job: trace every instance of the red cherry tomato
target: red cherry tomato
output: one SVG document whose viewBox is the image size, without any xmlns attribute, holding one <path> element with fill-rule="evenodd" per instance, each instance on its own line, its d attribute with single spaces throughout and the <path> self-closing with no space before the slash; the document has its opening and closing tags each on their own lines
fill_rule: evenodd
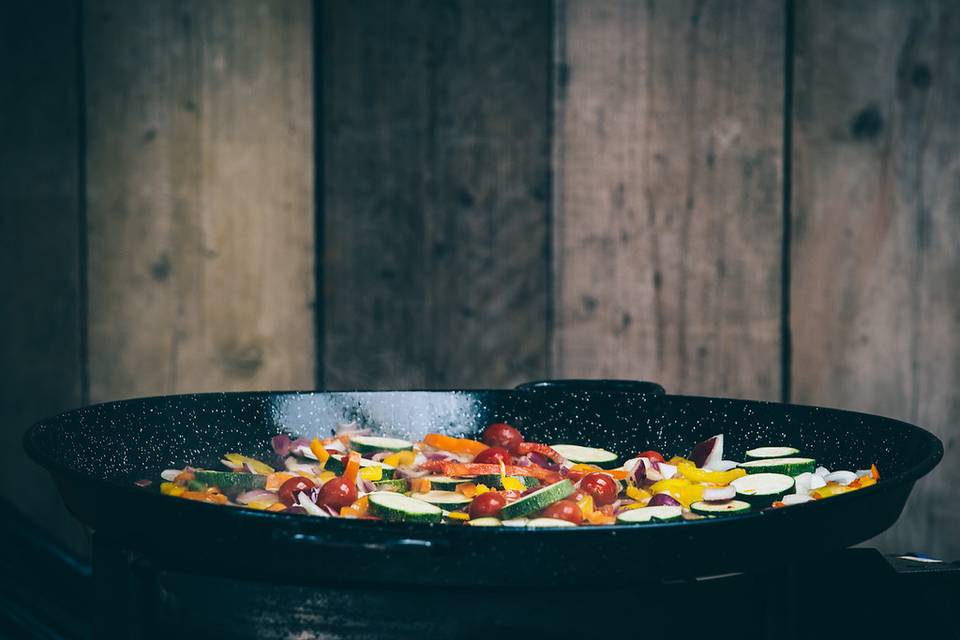
<svg viewBox="0 0 960 640">
<path fill-rule="evenodd" d="M 488 517 L 497 516 L 500 512 L 507 502 L 504 496 L 496 492 L 486 492 L 475 497 L 471 502 L 468 510 L 471 518 Z"/>
<path fill-rule="evenodd" d="M 502 423 L 495 423 L 488 426 L 484 431 L 482 437 L 484 443 L 492 447 L 499 447 L 513 453 L 518 445 L 523 442 L 523 438 L 520 432 L 512 426 Z"/>
<path fill-rule="evenodd" d="M 506 465 L 512 464 L 509 451 L 501 447 L 493 446 L 479 453 L 474 459 L 474 463 L 493 464 L 497 464 L 501 461 Z"/>
<path fill-rule="evenodd" d="M 660 462 L 664 462 L 664 458 L 659 452 L 650 450 L 639 453 L 637 457 L 646 457 L 653 461 Z"/>
<path fill-rule="evenodd" d="M 339 477 L 335 477 L 328 481 L 320 488 L 317 499 L 317 504 L 338 509 L 349 506 L 357 499 L 358 492 L 355 483 Z"/>
<path fill-rule="evenodd" d="M 542 517 L 552 518 L 566 520 L 575 524 L 580 524 L 582 517 L 582 513 L 577 503 L 570 500 L 562 500 L 549 505 L 542 513 Z"/>
<path fill-rule="evenodd" d="M 296 494 L 302 491 L 307 491 L 315 487 L 314 483 L 308 479 L 303 477 L 295 477 L 287 480 L 278 488 L 278 499 L 285 505 L 290 506 L 297 503 Z"/>
<path fill-rule="evenodd" d="M 595 505 L 600 506 L 610 504 L 616 500 L 619 492 L 619 484 L 610 475 L 600 472 L 594 472 L 585 476 L 580 482 L 580 490 L 585 493 L 591 495 Z"/>
</svg>

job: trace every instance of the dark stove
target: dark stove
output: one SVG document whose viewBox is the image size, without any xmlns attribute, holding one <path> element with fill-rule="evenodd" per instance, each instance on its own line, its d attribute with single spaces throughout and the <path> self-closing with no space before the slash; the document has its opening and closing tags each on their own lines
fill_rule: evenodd
<svg viewBox="0 0 960 640">
<path fill-rule="evenodd" d="M 883 639 L 937 632 L 937 638 L 960 637 L 952 620 L 960 592 L 960 563 L 937 562 L 916 554 L 884 555 L 873 549 L 856 548 L 791 563 L 788 549 L 764 571 L 666 582 L 646 579 L 639 566 L 635 584 L 625 588 L 597 582 L 572 589 L 551 587 L 549 565 L 564 558 L 537 559 L 544 567 L 544 584 L 535 587 L 477 588 L 388 588 L 367 584 L 331 557 L 331 571 L 310 584 L 265 582 L 243 578 L 244 556 L 236 555 L 236 571 L 231 577 L 169 568 L 163 559 L 132 550 L 121 542 L 94 535 L 94 570 L 66 554 L 28 522 L 8 518 L 2 530 L 4 541 L 0 635 L 34 638 L 246 638 L 291 639 L 541 637 L 712 638 L 720 637 L 793 639 L 818 637 Z M 188 535 L 170 542 L 170 553 L 180 545 L 203 545 L 202 535 Z"/>
</svg>

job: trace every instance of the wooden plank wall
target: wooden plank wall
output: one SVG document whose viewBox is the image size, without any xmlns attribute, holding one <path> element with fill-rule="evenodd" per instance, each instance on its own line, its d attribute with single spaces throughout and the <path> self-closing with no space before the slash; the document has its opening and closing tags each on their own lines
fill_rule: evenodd
<svg viewBox="0 0 960 640">
<path fill-rule="evenodd" d="M 57 531 L 69 547 L 83 549 L 84 532 L 65 510 L 48 475 L 24 457 L 21 441 L 25 429 L 38 419 L 82 404 L 83 307 L 80 250 L 80 109 L 77 48 L 78 16 L 76 4 L 67 0 L 45 0 L 28 3 L 3 3 L 0 7 L 0 153 L 0 327 L 5 338 L 0 339 L 0 485 L 3 499 L 11 502 L 31 518 Z"/>
<path fill-rule="evenodd" d="M 555 373 L 568 377 L 609 377 L 654 379 L 673 392 L 779 399 L 781 389 L 781 209 L 784 13 L 781 3 L 664 1 L 651 2 L 571 0 L 559 3 L 554 276 L 556 308 Z"/>
<path fill-rule="evenodd" d="M 384 0 L 88 1 L 80 5 L 48 0 L 4 9 L 1 65 L 17 88 L 7 96 L 0 140 L 0 270 L 3 341 L 3 413 L 1 487 L 11 475 L 43 478 L 19 455 L 18 434 L 34 418 L 89 400 L 209 389 L 504 386 L 547 375 L 655 378 L 676 392 L 776 399 L 834 405 L 904 417 L 939 432 L 949 449 L 941 469 L 920 485 L 904 519 L 878 544 L 960 558 L 954 502 L 957 471 L 958 282 L 960 13 L 950 0 L 740 0 L 470 1 Z M 21 504 L 75 540 L 45 479 Z"/>
<path fill-rule="evenodd" d="M 920 550 L 960 558 L 960 514 L 955 509 L 960 472 L 957 444 L 960 437 L 960 295 L 960 6 L 952 2 L 806 1 L 797 4 L 795 133 L 792 266 L 794 401 L 845 407 L 897 417 L 929 428 L 943 439 L 947 454 L 939 467 L 918 485 L 901 520 L 879 542 L 887 548 Z"/>
<path fill-rule="evenodd" d="M 550 7 L 546 0 L 524 2 L 459 0 L 443 3 L 418 0 L 361 2 L 337 0 L 323 3 L 324 181 L 324 384 L 329 388 L 505 387 L 545 376 L 547 355 L 547 239 Z"/>
<path fill-rule="evenodd" d="M 314 253 L 312 20 L 309 0 L 246 0 L 225 3 L 188 0 L 177 2 L 91 0 L 85 4 L 84 31 L 86 69 L 89 317 L 90 387 L 92 401 L 160 393 L 267 388 L 312 388 L 314 380 Z"/>
</svg>

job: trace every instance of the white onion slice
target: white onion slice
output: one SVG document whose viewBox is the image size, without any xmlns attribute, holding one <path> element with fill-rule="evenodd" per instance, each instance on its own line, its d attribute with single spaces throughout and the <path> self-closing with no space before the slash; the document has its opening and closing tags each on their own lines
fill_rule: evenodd
<svg viewBox="0 0 960 640">
<path fill-rule="evenodd" d="M 786 505 L 793 505 L 800 504 L 814 500 L 811 496 L 804 494 L 790 494 L 783 497 L 781 501 Z"/>
<path fill-rule="evenodd" d="M 169 469 L 161 472 L 160 476 L 164 480 L 170 482 L 174 481 L 178 475 L 183 471 L 175 469 Z"/>
<path fill-rule="evenodd" d="M 308 515 L 324 517 L 331 517 L 329 513 L 311 501 L 309 497 L 305 491 L 297 492 L 297 501 L 300 506 L 305 509 Z"/>
<path fill-rule="evenodd" d="M 739 462 L 728 460 L 719 460 L 708 464 L 703 467 L 703 468 L 710 471 L 716 471 L 725 472 L 733 469 L 739 466 Z"/>
<path fill-rule="evenodd" d="M 655 463 L 656 468 L 659 470 L 664 479 L 671 479 L 677 474 L 678 468 L 677 466 L 663 462 L 658 462 L 660 463 Z"/>
<path fill-rule="evenodd" d="M 824 480 L 827 482 L 834 482 L 846 486 L 858 478 L 855 473 L 848 471 L 836 471 L 825 476 Z"/>
<path fill-rule="evenodd" d="M 709 487 L 704 490 L 702 499 L 707 502 L 721 502 L 734 499 L 736 496 L 736 489 L 731 486 L 726 486 L 722 487 Z"/>
<path fill-rule="evenodd" d="M 827 476 L 830 472 L 828 469 L 822 466 L 818 466 L 815 471 L 814 473 L 819 476 L 823 477 Z"/>
</svg>

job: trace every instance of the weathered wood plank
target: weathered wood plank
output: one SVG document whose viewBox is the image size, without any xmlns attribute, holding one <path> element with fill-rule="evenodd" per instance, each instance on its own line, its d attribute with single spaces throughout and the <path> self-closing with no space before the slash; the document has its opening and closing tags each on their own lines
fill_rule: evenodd
<svg viewBox="0 0 960 640">
<path fill-rule="evenodd" d="M 87 77 L 89 304 L 91 398 L 97 400 L 182 391 L 312 387 L 314 382 L 314 252 L 312 47 L 311 4 L 308 0 L 177 1 L 173 2 L 92 0 L 85 4 L 84 31 Z"/>
<path fill-rule="evenodd" d="M 349 2 L 324 2 L 323 58 L 325 197 L 325 385 L 331 387 L 507 386 L 545 374 L 546 361 L 546 251 L 547 149 L 550 10 L 547 2 L 395 1 Z"/>
<path fill-rule="evenodd" d="M 703 2 L 663 0 L 649 2 L 568 0 L 559 4 L 554 253 L 556 316 L 554 358 L 559 375 L 654 379 L 671 391 L 774 399 L 779 397 L 781 309 L 781 168 L 785 9 L 777 2 Z"/>
<path fill-rule="evenodd" d="M 840 406 L 900 417 L 939 433 L 947 449 L 945 460 L 930 477 L 920 482 L 899 524 L 878 540 L 889 551 L 917 550 L 960 559 L 960 514 L 955 509 L 956 489 L 960 484 L 960 458 L 956 447 L 960 433 L 960 297 L 956 294 L 960 275 L 960 114 L 960 7 L 954 2 L 930 0 L 911 2 L 865 0 L 838 2 L 805 1 L 798 3 L 792 268 L 794 395 L 796 401 Z"/>
<path fill-rule="evenodd" d="M 0 487 L 5 498 L 76 550 L 83 550 L 84 535 L 81 526 L 68 515 L 47 473 L 26 459 L 21 442 L 25 429 L 34 422 L 82 403 L 82 310 L 80 279 L 79 140 L 79 86 L 76 41 L 78 15 L 75 4 L 66 0 L 45 0 L 27 3 L 0 4 L 0 77 L 4 78 L 0 92 L 0 310 L 0 452 Z"/>
</svg>

